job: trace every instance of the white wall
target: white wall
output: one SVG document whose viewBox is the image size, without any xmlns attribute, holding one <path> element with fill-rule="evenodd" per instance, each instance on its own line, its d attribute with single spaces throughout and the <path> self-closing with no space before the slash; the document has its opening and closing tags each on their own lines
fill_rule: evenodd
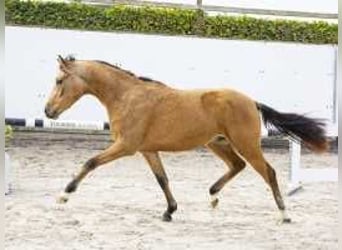
<svg viewBox="0 0 342 250">
<path fill-rule="evenodd" d="M 11 27 L 7 26 L 5 30 L 6 48 L 6 102 L 5 111 L 6 117 L 24 118 L 29 117 L 39 118 L 44 117 L 43 110 L 46 99 L 54 83 L 57 64 L 56 59 L 58 54 L 65 55 L 71 53 L 81 59 L 98 59 L 120 64 L 124 68 L 134 72 L 138 75 L 144 75 L 164 82 L 175 87 L 187 89 L 196 88 L 236 88 L 250 95 L 257 100 L 283 111 L 305 112 L 313 116 L 331 119 L 333 107 L 333 87 L 335 75 L 335 47 L 328 45 L 308 45 L 289 43 L 223 40 L 186 37 L 177 37 L 133 34 L 75 31 L 33 28 Z M 93 97 L 86 97 L 62 115 L 59 119 L 94 120 L 106 120 L 105 111 Z"/>
</svg>

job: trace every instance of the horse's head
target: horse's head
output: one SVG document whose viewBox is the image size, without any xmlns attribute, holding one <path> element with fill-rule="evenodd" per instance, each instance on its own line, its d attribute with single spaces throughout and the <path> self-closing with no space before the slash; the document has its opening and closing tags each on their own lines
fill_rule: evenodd
<svg viewBox="0 0 342 250">
<path fill-rule="evenodd" d="M 70 57 L 65 58 L 65 59 L 58 55 L 59 70 L 57 75 L 55 84 L 45 107 L 45 113 L 47 117 L 53 119 L 57 119 L 60 114 L 70 107 L 83 95 L 87 92 L 87 84 L 84 78 L 79 75 L 79 71 L 77 67 L 77 62 L 74 58 Z"/>
</svg>

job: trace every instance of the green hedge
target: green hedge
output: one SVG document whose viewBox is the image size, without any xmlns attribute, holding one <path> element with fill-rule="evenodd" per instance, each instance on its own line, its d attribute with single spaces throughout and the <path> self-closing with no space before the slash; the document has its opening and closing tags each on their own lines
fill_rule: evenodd
<svg viewBox="0 0 342 250">
<path fill-rule="evenodd" d="M 5 0 L 5 12 L 6 24 L 13 25 L 42 26 L 58 28 L 89 30 L 112 31 L 126 31 L 148 33 L 156 33 L 178 35 L 195 35 L 207 37 L 215 37 L 235 39 L 286 41 L 320 44 L 337 44 L 338 38 L 338 26 L 334 24 L 330 24 L 323 22 L 316 22 L 312 23 L 282 20 L 265 20 L 248 17 L 224 16 L 207 16 L 202 11 L 168 8 L 146 7 L 119 6 L 107 7 L 93 6 L 76 3 L 71 4 L 51 2 L 40 2 L 13 0 Z"/>
</svg>

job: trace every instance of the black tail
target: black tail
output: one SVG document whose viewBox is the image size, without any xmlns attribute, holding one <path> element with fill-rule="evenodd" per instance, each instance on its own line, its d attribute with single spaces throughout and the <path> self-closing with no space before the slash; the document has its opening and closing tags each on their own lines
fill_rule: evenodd
<svg viewBox="0 0 342 250">
<path fill-rule="evenodd" d="M 257 103 L 257 109 L 261 112 L 265 126 L 267 127 L 272 126 L 278 130 L 282 133 L 291 137 L 295 140 L 298 141 L 302 140 L 308 147 L 314 151 L 321 152 L 328 150 L 328 143 L 327 138 L 325 132 L 325 123 L 320 119 L 315 119 L 307 117 L 306 116 L 293 113 L 281 113 L 261 103 Z"/>
</svg>

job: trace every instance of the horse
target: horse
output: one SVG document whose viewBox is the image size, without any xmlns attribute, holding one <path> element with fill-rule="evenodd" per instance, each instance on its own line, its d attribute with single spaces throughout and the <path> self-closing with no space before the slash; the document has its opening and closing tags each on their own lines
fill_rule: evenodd
<svg viewBox="0 0 342 250">
<path fill-rule="evenodd" d="M 106 62 L 98 60 L 78 60 L 71 56 L 63 57 L 59 55 L 57 59 L 58 63 L 58 71 L 55 84 L 45 106 L 45 113 L 48 118 L 55 119 L 83 96 L 88 94 L 96 97 L 105 108 L 108 115 L 111 135 L 113 142 L 107 149 L 86 161 L 80 169 L 57 198 L 57 203 L 66 203 L 71 193 L 75 192 L 82 180 L 92 171 L 104 164 L 125 156 L 131 156 L 138 152 L 144 157 L 151 169 L 165 196 L 167 203 L 167 208 L 162 217 L 162 221 L 172 221 L 172 215 L 177 209 L 177 203 L 172 193 L 166 173 L 159 154 L 160 151 L 176 152 L 194 149 L 199 146 L 205 146 L 224 162 L 227 166 L 227 171 L 210 188 L 211 205 L 214 209 L 219 201 L 217 195 L 226 184 L 246 167 L 248 162 L 271 188 L 274 199 L 280 213 L 280 223 L 287 223 L 292 222 L 286 211 L 285 205 L 279 188 L 275 171 L 265 158 L 261 148 L 261 127 L 262 119 L 267 127 L 273 127 L 277 129 L 283 134 L 295 140 L 303 142 L 308 148 L 317 153 L 326 151 L 329 147 L 323 120 L 311 118 L 305 115 L 280 112 L 245 95 L 233 89 L 205 89 L 185 90 L 173 88 L 161 82 L 145 77 L 140 77 L 131 72 Z"/>
</svg>

